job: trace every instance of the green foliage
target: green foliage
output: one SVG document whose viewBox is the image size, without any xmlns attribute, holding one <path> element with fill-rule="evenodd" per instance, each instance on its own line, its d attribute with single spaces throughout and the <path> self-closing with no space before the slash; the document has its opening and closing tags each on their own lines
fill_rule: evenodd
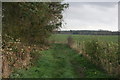
<svg viewBox="0 0 120 80">
<path fill-rule="evenodd" d="M 62 14 L 61 14 L 64 10 L 64 9 L 68 7 L 68 4 L 63 4 L 60 2 L 43 2 L 37 3 L 33 2 L 25 3 L 27 2 L 17 3 L 11 2 L 13 3 L 3 3 L 3 31 L 3 35 L 7 34 L 12 37 L 16 39 L 16 38 L 20 38 L 22 42 L 28 43 L 31 44 L 38 44 L 38 43 L 42 44 L 46 43 L 46 39 L 54 29 L 56 29 L 60 27 L 62 23 Z M 4 37 L 3 38 L 4 40 Z"/>
<path fill-rule="evenodd" d="M 85 55 L 83 56 L 85 56 L 93 63 L 97 65 L 103 69 L 107 71 L 106 72 L 110 73 L 111 75 L 118 76 L 120 75 L 119 67 L 120 63 L 120 52 L 119 48 L 120 48 L 118 40 L 119 37 L 117 36 L 111 36 L 105 35 L 107 36 L 103 36 L 97 35 L 99 36 L 93 35 L 71 35 L 71 36 L 75 42 L 73 45 L 73 48 L 79 52 L 80 53 Z M 70 35 L 62 34 L 55 34 L 51 36 L 50 39 L 50 40 L 54 40 L 56 42 L 63 43 L 67 43 L 67 39 L 69 36 Z"/>
<path fill-rule="evenodd" d="M 91 63 L 85 58 L 81 55 L 77 53 L 66 45 L 64 44 L 53 44 L 51 48 L 49 50 L 43 51 L 40 52 L 41 56 L 36 63 L 36 65 L 32 67 L 27 70 L 24 69 L 18 70 L 10 76 L 12 77 L 10 78 L 83 78 L 81 77 L 86 78 L 106 78 L 111 77 L 105 73 L 105 72 L 101 70 Z M 83 70 L 83 72 L 78 73 L 78 71 L 80 71 Z M 85 76 L 82 76 L 83 75 Z"/>
<path fill-rule="evenodd" d="M 96 40 L 90 40 L 92 41 L 85 42 L 85 49 L 86 53 L 90 54 L 91 55 L 95 54 L 96 52 L 97 54 L 97 50 L 99 46 L 98 43 L 98 41 Z"/>
</svg>

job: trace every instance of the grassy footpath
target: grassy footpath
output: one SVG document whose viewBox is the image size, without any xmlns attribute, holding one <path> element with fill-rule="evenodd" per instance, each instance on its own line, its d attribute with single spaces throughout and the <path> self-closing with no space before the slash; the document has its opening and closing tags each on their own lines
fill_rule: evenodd
<svg viewBox="0 0 120 80">
<path fill-rule="evenodd" d="M 109 76 L 104 72 L 96 67 L 96 66 L 92 64 L 86 59 L 81 55 L 76 53 L 77 52 L 73 50 L 68 47 L 67 45 L 63 44 L 53 44 L 49 50 L 42 51 L 38 53 L 42 55 L 38 60 L 37 62 L 36 60 L 35 66 L 32 67 L 27 70 L 23 69 L 15 71 L 10 77 L 13 78 L 105 78 Z"/>
</svg>

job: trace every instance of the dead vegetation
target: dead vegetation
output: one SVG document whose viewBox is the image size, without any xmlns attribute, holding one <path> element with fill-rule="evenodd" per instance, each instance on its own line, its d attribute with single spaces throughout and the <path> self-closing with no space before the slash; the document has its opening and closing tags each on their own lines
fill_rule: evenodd
<svg viewBox="0 0 120 80">
<path fill-rule="evenodd" d="M 20 42 L 20 39 L 16 39 L 14 42 L 14 39 L 9 36 L 4 36 L 7 37 L 3 39 L 2 50 L 1 49 L 2 55 L 2 77 L 4 78 L 8 78 L 12 72 L 14 72 L 15 69 L 20 69 L 24 68 L 28 69 L 29 67 L 29 65 L 30 67 L 32 63 L 31 62 L 35 57 L 36 59 L 35 54 L 33 55 L 30 54 L 33 53 L 35 51 L 41 50 L 48 49 L 48 47 L 39 48 L 39 47 L 35 45 L 31 46 L 29 46 L 25 45 Z M 37 57 L 39 57 L 38 55 Z"/>
</svg>

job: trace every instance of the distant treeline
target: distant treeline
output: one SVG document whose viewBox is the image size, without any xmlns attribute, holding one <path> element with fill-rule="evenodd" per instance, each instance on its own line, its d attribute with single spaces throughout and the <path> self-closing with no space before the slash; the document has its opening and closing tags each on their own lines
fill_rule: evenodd
<svg viewBox="0 0 120 80">
<path fill-rule="evenodd" d="M 112 31 L 98 30 L 72 30 L 68 31 L 55 31 L 55 33 L 60 34 L 73 34 L 86 35 L 119 35 L 120 33 L 120 32 L 116 31 Z"/>
</svg>

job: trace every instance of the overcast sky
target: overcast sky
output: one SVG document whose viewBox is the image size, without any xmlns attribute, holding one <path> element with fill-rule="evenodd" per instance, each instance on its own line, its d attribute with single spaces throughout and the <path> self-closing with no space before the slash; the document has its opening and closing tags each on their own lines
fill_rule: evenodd
<svg viewBox="0 0 120 80">
<path fill-rule="evenodd" d="M 64 17 L 64 19 L 63 17 L 65 23 L 61 29 L 62 30 L 100 30 L 98 29 L 106 30 L 117 31 L 118 29 L 118 6 L 117 2 L 69 2 L 69 8 L 65 10 L 64 14 L 63 12 Z"/>
</svg>

